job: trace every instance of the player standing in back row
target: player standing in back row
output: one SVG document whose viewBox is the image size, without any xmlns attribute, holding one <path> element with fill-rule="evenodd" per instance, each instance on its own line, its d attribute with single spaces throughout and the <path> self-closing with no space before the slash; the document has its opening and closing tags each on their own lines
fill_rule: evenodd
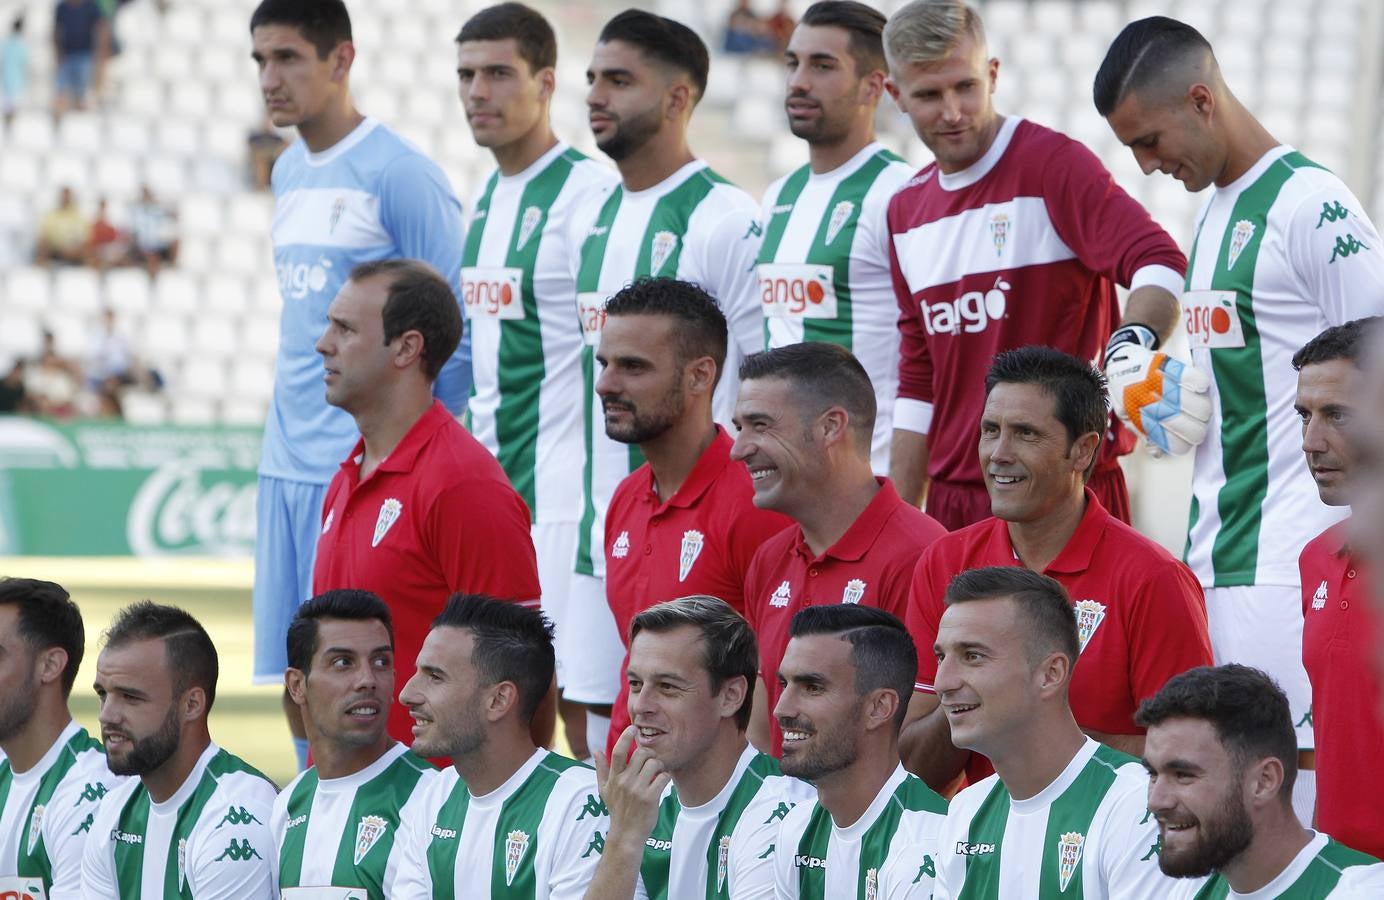
<svg viewBox="0 0 1384 900">
<path fill-rule="evenodd" d="M 1313 748 L 1309 683 L 1301 661 L 1303 621 L 1297 561 L 1305 543 L 1342 517 L 1343 509 L 1324 506 L 1300 454 L 1300 423 L 1293 407 L 1296 383 L 1291 361 L 1296 351 L 1328 326 L 1384 312 L 1384 262 L 1378 233 L 1349 189 L 1334 175 L 1272 137 L 1232 93 L 1222 78 L 1210 44 L 1193 28 L 1170 18 L 1154 17 L 1129 24 L 1113 42 L 1095 79 L 1095 106 L 1146 172 L 1167 171 L 1193 192 L 1216 186 L 1200 212 L 1183 298 L 1193 365 L 1211 377 L 1212 410 L 1206 439 L 1196 450 L 1186 561 L 1204 585 L 1211 639 L 1218 663 L 1241 662 L 1272 674 L 1288 696 L 1301 750 Z M 1125 366 L 1111 366 L 1111 394 L 1116 408 L 1139 416 L 1141 403 L 1163 405 L 1154 376 L 1141 377 L 1140 367 L 1157 365 L 1147 352 Z M 1311 821 L 1313 786 L 1310 777 L 1298 779 L 1293 802 L 1304 821 Z M 1306 751 L 1298 766 L 1310 769 L 1313 762 Z M 1137 401 L 1123 386 L 1143 395 Z"/>
<path fill-rule="evenodd" d="M 280 684 L 286 667 L 284 636 L 298 606 L 312 595 L 311 579 L 326 487 L 359 435 L 350 415 L 326 404 L 322 364 L 314 345 L 327 326 L 326 310 L 356 264 L 386 258 L 410 258 L 428 261 L 458 293 L 463 229 L 459 205 L 440 169 L 390 129 L 355 110 L 348 80 L 355 53 L 349 16 L 341 0 L 263 0 L 249 20 L 260 85 L 272 122 L 279 127 L 295 126 L 300 137 L 277 161 L 271 176 L 276 205 L 272 236 L 276 269 L 282 296 L 281 337 L 259 471 L 254 597 L 255 635 L 255 681 Z M 464 408 L 471 373 L 465 340 L 437 377 L 435 393 L 454 415 Z M 306 740 L 296 706 L 284 694 L 285 711 L 296 737 L 300 768 L 306 765 Z"/>
<path fill-rule="evenodd" d="M 985 372 L 996 353 L 1030 344 L 1048 345 L 1082 359 L 1097 359 L 1119 320 L 1115 283 L 1130 287 L 1125 322 L 1165 339 L 1176 325 L 1185 261 L 1175 243 L 1116 182 L 1087 148 L 1059 133 L 1013 116 L 1001 116 L 991 104 L 1000 62 L 988 57 L 983 26 L 979 15 L 961 0 L 916 0 L 894 14 L 883 33 L 891 74 L 888 88 L 936 159 L 896 194 L 888 209 L 901 335 L 899 397 L 895 407 L 891 471 L 902 497 L 917 503 L 927 491 L 927 511 L 951 531 L 986 518 L 991 509 L 974 448 L 985 392 Z M 1089 484 L 1104 508 L 1125 522 L 1129 517 L 1128 495 L 1116 457 L 1131 450 L 1133 437 L 1112 420 Z"/>
<path fill-rule="evenodd" d="M 757 265 L 768 349 L 805 341 L 825 341 L 846 347 L 860 360 L 877 392 L 878 409 L 870 452 L 875 474 L 887 475 L 898 372 L 898 308 L 891 281 L 886 213 L 890 197 L 912 176 L 913 168 L 874 139 L 874 121 L 887 74 L 881 35 L 886 21 L 882 13 L 854 0 L 822 0 L 808 8 L 795 29 L 785 53 L 787 95 L 785 102 L 791 132 L 807 143 L 810 163 L 771 184 L 764 196 L 763 215 L 765 234 Z"/>
<path fill-rule="evenodd" d="M 604 322 L 604 302 L 638 277 L 669 277 L 697 284 L 717 300 L 730 328 L 726 372 L 737 372 L 739 358 L 762 347 L 762 325 L 754 266 L 762 233 L 754 200 L 709 169 L 688 147 L 687 132 L 692 110 L 705 91 L 709 63 L 706 47 L 697 35 L 681 23 L 646 12 L 627 9 L 603 27 L 588 70 L 590 123 L 598 147 L 617 163 L 622 183 L 574 217 L 582 247 L 573 260 L 584 340 L 582 363 L 586 454 L 583 475 L 583 507 L 567 621 L 577 629 L 570 634 L 586 651 L 565 674 L 568 698 L 608 708 L 618 692 L 622 648 L 607 606 L 603 547 L 605 511 L 616 486 L 642 462 L 637 449 L 606 437 L 603 410 L 595 392 L 595 350 Z M 729 424 L 736 391 L 736 378 L 722 377 L 715 393 L 717 420 Z M 589 727 L 589 735 L 604 734 L 609 723 Z"/>
<path fill-rule="evenodd" d="M 548 20 L 527 6 L 511 2 L 486 8 L 468 20 L 456 37 L 459 95 L 475 141 L 493 154 L 499 168 L 477 187 L 462 262 L 463 305 L 472 341 L 473 386 L 469 409 L 471 431 L 496 457 L 533 514 L 532 536 L 538 560 L 543 609 L 556 628 L 558 690 L 565 688 L 564 660 L 583 649 L 569 639 L 565 612 L 581 499 L 581 485 L 570 469 L 582 452 L 581 411 L 572 389 L 580 381 L 581 329 L 571 303 L 575 288 L 570 261 L 577 251 L 568 221 L 587 193 L 611 188 L 619 178 L 609 167 L 591 160 L 554 135 L 548 114 L 555 87 L 556 39 Z M 578 757 L 584 754 L 585 719 L 581 707 L 563 701 L 566 734 Z"/>
</svg>

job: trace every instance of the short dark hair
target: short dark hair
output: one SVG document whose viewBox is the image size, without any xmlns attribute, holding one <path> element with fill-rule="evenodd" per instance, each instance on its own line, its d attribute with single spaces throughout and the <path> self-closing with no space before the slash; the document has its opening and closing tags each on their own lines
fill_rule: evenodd
<svg viewBox="0 0 1384 900">
<path fill-rule="evenodd" d="M 432 621 L 432 628 L 451 627 L 470 631 L 474 640 L 472 662 L 487 684 L 509 681 L 515 684 L 519 695 L 519 713 L 521 721 L 526 724 L 531 721 L 549 688 L 555 669 L 552 623 L 538 610 L 485 595 L 457 593 L 450 597 L 443 611 Z"/>
<path fill-rule="evenodd" d="M 1109 48 L 1094 79 L 1093 98 L 1098 113 L 1105 118 L 1111 115 L 1130 94 L 1165 88 L 1174 72 L 1184 67 L 1191 56 L 1204 54 L 1214 56 L 1211 45 L 1202 34 L 1190 25 L 1165 16 L 1153 16 L 1130 23 L 1119 34 Z"/>
<path fill-rule="evenodd" d="M 168 668 L 173 680 L 175 693 L 180 694 L 192 687 L 202 687 L 206 694 L 206 707 L 209 712 L 214 701 L 219 669 L 217 651 L 206 630 L 192 615 L 179 608 L 143 600 L 122 609 L 105 633 L 105 647 L 115 648 L 135 641 L 161 639 L 164 643 Z"/>
<path fill-rule="evenodd" d="M 642 277 L 613 295 L 605 307 L 606 316 L 653 315 L 667 316 L 677 321 L 674 332 L 680 365 L 704 356 L 710 356 L 716 363 L 716 376 L 718 383 L 726 360 L 728 341 L 728 327 L 726 319 L 715 298 L 697 285 L 667 277 Z"/>
<path fill-rule="evenodd" d="M 637 615 L 630 625 L 630 645 L 640 632 L 665 633 L 687 625 L 701 632 L 703 647 L 703 665 L 709 674 L 712 691 L 718 691 L 732 677 L 745 677 L 747 687 L 746 698 L 735 715 L 736 726 L 742 731 L 748 728 L 752 712 L 754 688 L 758 670 L 758 647 L 754 633 L 744 618 L 722 599 L 706 595 L 693 595 L 656 604 Z"/>
<path fill-rule="evenodd" d="M 1337 360 L 1347 360 L 1359 368 L 1362 360 L 1366 339 L 1375 329 L 1380 317 L 1372 316 L 1349 321 L 1341 325 L 1329 327 L 1302 346 L 1293 356 L 1291 362 L 1295 371 L 1299 371 L 1306 366 Z"/>
<path fill-rule="evenodd" d="M 1010 599 L 1025 619 L 1026 650 L 1031 664 L 1035 666 L 1053 652 L 1063 653 L 1074 666 L 1081 654 L 1075 611 L 1064 587 L 1052 578 L 1020 566 L 991 566 L 964 571 L 953 577 L 943 597 L 946 606 L 973 601 L 995 599 Z"/>
<path fill-rule="evenodd" d="M 529 65 L 531 73 L 557 65 L 557 41 L 552 26 L 541 13 L 521 3 L 515 2 L 503 2 L 480 10 L 465 22 L 455 39 L 458 44 L 473 41 L 499 41 L 509 39 L 515 40 L 520 57 Z"/>
<path fill-rule="evenodd" d="M 877 410 L 875 390 L 864 367 L 850 351 L 838 345 L 821 341 L 806 341 L 752 354 L 744 359 L 739 368 L 740 381 L 778 378 L 792 383 L 805 419 L 813 417 L 833 405 L 839 405 L 848 411 L 852 425 L 867 452 L 871 445 Z"/>
<path fill-rule="evenodd" d="M 0 578 L 0 605 L 16 605 L 18 632 L 30 649 L 38 653 L 56 646 L 67 652 L 67 662 L 62 675 L 62 687 L 64 698 L 70 695 L 84 655 L 85 640 L 83 623 L 80 611 L 66 590 L 54 582 L 28 578 Z"/>
<path fill-rule="evenodd" d="M 620 41 L 636 48 L 653 61 L 684 73 L 691 79 L 695 91 L 694 102 L 705 94 L 709 69 L 709 55 L 706 45 L 696 33 L 685 25 L 672 19 L 641 10 L 628 9 L 611 18 L 603 27 L 598 37 L 598 43 Z"/>
<path fill-rule="evenodd" d="M 887 70 L 882 36 L 887 17 L 876 9 L 855 0 L 818 0 L 805 11 L 797 24 L 815 27 L 835 27 L 848 31 L 850 51 L 856 67 L 857 76 L 876 70 Z"/>
<path fill-rule="evenodd" d="M 429 381 L 434 380 L 460 343 L 463 326 L 457 299 L 451 288 L 438 272 L 425 261 L 406 259 L 389 259 L 362 263 L 351 269 L 350 280 L 358 283 L 376 276 L 388 277 L 389 283 L 383 313 L 384 343 L 388 344 L 407 331 L 416 330 L 423 336 L 422 371 Z"/>
<path fill-rule="evenodd" d="M 389 608 L 379 596 L 371 592 L 357 589 L 337 589 L 321 593 L 300 605 L 288 628 L 286 640 L 288 666 L 307 674 L 310 670 L 313 656 L 318 648 L 319 621 L 326 619 L 353 621 L 379 620 L 389 634 L 390 647 L 394 647 L 394 633 Z"/>
<path fill-rule="evenodd" d="M 1141 703 L 1134 717 L 1135 725 L 1147 729 L 1171 719 L 1188 718 L 1209 721 L 1241 772 L 1249 763 L 1268 757 L 1279 758 L 1284 770 L 1284 779 L 1278 794 L 1285 806 L 1291 804 L 1293 786 L 1297 772 L 1298 743 L 1287 697 L 1270 676 L 1258 669 L 1238 664 L 1214 666 L 1204 666 L 1191 669 L 1168 680 L 1161 690 Z"/>
<path fill-rule="evenodd" d="M 1095 365 L 1050 347 L 1030 345 L 996 354 L 986 377 L 986 397 L 999 383 L 1039 385 L 1055 399 L 1056 417 L 1067 430 L 1069 445 L 1086 433 L 1104 434 L 1110 424 L 1106 377 Z"/>
<path fill-rule="evenodd" d="M 314 45 L 320 59 L 325 59 L 340 43 L 352 41 L 352 29 L 349 15 L 343 0 L 262 0 L 251 16 L 250 31 L 262 26 L 277 25 L 290 26 L 298 29 L 305 39 Z"/>
<path fill-rule="evenodd" d="M 831 604 L 804 608 L 794 615 L 790 625 L 790 638 L 821 634 L 837 634 L 852 646 L 850 659 L 856 671 L 855 686 L 859 696 L 881 688 L 895 691 L 900 700 L 894 724 L 896 734 L 902 726 L 917 674 L 918 657 L 915 644 L 904 625 L 897 617 L 882 609 L 854 604 Z"/>
</svg>

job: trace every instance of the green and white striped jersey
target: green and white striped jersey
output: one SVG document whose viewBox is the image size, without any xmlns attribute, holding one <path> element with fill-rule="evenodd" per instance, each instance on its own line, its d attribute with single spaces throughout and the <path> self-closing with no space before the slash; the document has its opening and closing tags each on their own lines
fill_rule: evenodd
<svg viewBox="0 0 1384 900">
<path fill-rule="evenodd" d="M 600 797 L 593 768 L 540 748 L 500 787 L 483 796 L 473 796 L 452 767 L 431 778 L 423 800 L 403 822 L 404 853 L 391 895 L 392 900 L 465 900 L 476 897 L 504 900 L 577 900 L 584 895 L 600 859 L 609 827 L 608 813 Z"/>
<path fill-rule="evenodd" d="M 766 191 L 762 214 L 765 232 L 757 267 L 767 349 L 805 341 L 826 341 L 850 349 L 865 367 L 879 402 L 871 453 L 876 474 L 888 474 L 893 402 L 897 393 L 899 356 L 898 305 L 891 276 L 886 215 L 890 198 L 914 173 L 914 168 L 878 143 L 873 141 L 840 167 L 817 175 L 806 165 L 773 183 Z"/>
<path fill-rule="evenodd" d="M 185 782 L 164 802 L 154 803 L 140 778 L 131 778 L 104 797 L 91 828 L 82 863 L 82 897 L 124 900 L 181 898 L 187 900 L 253 900 L 272 897 L 271 860 L 274 842 L 268 825 L 277 789 L 264 775 L 212 743 L 201 755 Z"/>
<path fill-rule="evenodd" d="M 590 192 L 604 193 L 620 181 L 615 171 L 560 142 L 521 173 L 504 177 L 497 169 L 473 196 L 461 271 L 464 308 L 472 344 L 472 394 L 469 404 L 469 425 L 475 437 L 497 457 L 510 480 L 530 508 L 535 522 L 576 522 L 580 507 L 580 483 L 571 477 L 570 466 L 582 451 L 581 408 L 573 389 L 580 379 L 582 331 L 572 303 L 575 292 L 571 262 L 577 248 L 571 241 L 570 217 Z"/>
<path fill-rule="evenodd" d="M 270 821 L 276 852 L 273 867 L 277 886 L 285 900 L 292 900 L 298 888 L 316 900 L 383 900 L 388 899 L 402 853 L 399 822 L 423 799 L 428 780 L 437 774 L 431 764 L 411 753 L 406 746 L 396 742 L 384 755 L 361 771 L 335 779 L 320 779 L 316 766 L 302 773 L 283 790 L 275 801 Z"/>
<path fill-rule="evenodd" d="M 1246 894 L 1234 892 L 1219 874 L 1208 879 L 1191 880 L 1181 884 L 1173 897 L 1191 900 L 1328 900 L 1376 900 L 1384 896 L 1384 864 L 1375 858 L 1341 845 L 1323 833 L 1317 833 L 1280 874 L 1258 891 Z"/>
<path fill-rule="evenodd" d="M 932 895 L 942 828 L 947 812 L 947 802 L 899 765 L 864 814 L 856 822 L 844 828 L 836 825 L 829 812 L 815 800 L 797 805 L 782 821 L 773 857 L 777 900 L 926 900 Z"/>
<path fill-rule="evenodd" d="M 942 836 L 934 900 L 1026 900 L 1166 897 L 1176 886 L 1176 880 L 1163 875 L 1157 861 L 1158 827 L 1147 807 L 1148 776 L 1140 763 L 1132 757 L 1087 739 L 1063 772 L 1041 792 L 1024 800 L 1015 800 L 995 774 L 963 790 L 952 799 Z"/>
<path fill-rule="evenodd" d="M 576 572 L 604 577 L 604 515 L 617 485 L 643 461 L 636 446 L 617 443 L 606 436 L 602 407 L 594 389 L 597 367 L 595 352 L 605 320 L 604 305 L 611 296 L 641 276 L 665 276 L 696 283 L 717 299 L 730 327 L 726 365 L 715 392 L 716 419 L 729 425 L 738 388 L 739 360 L 763 347 L 762 323 L 755 266 L 762 235 L 757 205 L 749 195 L 725 181 L 699 160 L 692 161 L 655 186 L 635 193 L 618 186 L 605 197 L 596 197 L 576 220 L 581 228 L 581 250 L 574 258 L 578 305 L 585 343 L 582 356 L 585 457 L 582 512 L 579 528 Z"/>
<path fill-rule="evenodd" d="M 1291 364 L 1292 354 L 1327 327 L 1384 311 L 1384 261 L 1380 236 L 1359 202 L 1337 177 L 1284 145 L 1269 152 L 1233 184 L 1213 190 L 1201 213 L 1188 266 L 1183 308 L 1193 363 L 1211 376 L 1213 409 L 1206 440 L 1195 451 L 1191 515 L 1186 560 L 1205 586 L 1298 585 L 1297 560 L 1306 541 L 1339 519 L 1347 510 L 1323 505 L 1301 455 L 1301 423 L 1294 409 L 1297 375 Z"/>
<path fill-rule="evenodd" d="M 81 898 L 81 873 L 83 848 L 102 797 L 125 780 L 110 773 L 101 744 L 75 722 L 69 722 L 42 758 L 27 771 L 15 774 L 8 759 L 0 752 L 0 897 L 32 897 L 57 900 Z"/>
<path fill-rule="evenodd" d="M 699 807 L 684 807 L 672 784 L 664 792 L 656 824 L 646 844 L 635 896 L 641 900 L 730 900 L 772 900 L 774 893 L 773 858 L 779 825 L 797 803 L 812 800 L 816 793 L 809 784 L 781 774 L 777 760 L 747 745 L 725 787 L 716 797 Z"/>
</svg>

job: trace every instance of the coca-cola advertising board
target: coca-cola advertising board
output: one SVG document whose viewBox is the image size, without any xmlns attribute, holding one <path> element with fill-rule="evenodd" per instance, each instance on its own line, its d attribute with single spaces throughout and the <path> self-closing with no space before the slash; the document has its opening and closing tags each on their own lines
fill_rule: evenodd
<svg viewBox="0 0 1384 900">
<path fill-rule="evenodd" d="M 28 418 L 0 416 L 0 555 L 87 556 L 156 556 L 160 555 L 251 556 L 254 548 L 256 475 L 261 439 L 260 428 L 163 426 L 134 427 L 117 422 L 62 423 Z"/>
</svg>

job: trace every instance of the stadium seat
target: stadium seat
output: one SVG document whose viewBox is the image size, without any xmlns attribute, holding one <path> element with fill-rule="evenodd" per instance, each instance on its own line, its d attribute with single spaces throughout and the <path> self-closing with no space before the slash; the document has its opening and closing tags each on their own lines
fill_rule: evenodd
<svg viewBox="0 0 1384 900">
<path fill-rule="evenodd" d="M 11 146 L 44 153 L 50 151 L 55 144 L 55 139 L 52 118 L 49 114 L 35 110 L 20 110 L 15 116 L 9 127 L 6 137 L 6 143 Z"/>
<path fill-rule="evenodd" d="M 260 313 L 245 316 L 239 340 L 239 353 L 244 356 L 264 360 L 273 360 L 277 353 L 280 336 L 277 318 Z"/>
<path fill-rule="evenodd" d="M 149 426 L 164 424 L 168 418 L 167 401 L 159 395 L 137 390 L 129 390 L 122 393 L 120 399 L 123 418 L 130 424 Z"/>
<path fill-rule="evenodd" d="M 242 399 L 266 399 L 270 397 L 273 385 L 273 366 L 258 358 L 240 358 L 233 363 L 230 388 L 234 395 Z"/>
<path fill-rule="evenodd" d="M 132 157 L 114 153 L 96 160 L 92 187 L 105 197 L 115 197 L 132 198 L 137 194 L 140 182 L 138 169 Z"/>
<path fill-rule="evenodd" d="M 221 360 L 201 357 L 195 357 L 187 360 L 181 371 L 178 381 L 180 395 L 217 400 L 226 393 L 228 382 L 225 365 Z"/>
<path fill-rule="evenodd" d="M 226 272 L 209 278 L 205 284 L 201 308 L 210 315 L 225 318 L 235 318 L 241 316 L 250 306 L 250 292 L 247 286 L 251 282 Z M 223 345 L 227 343 L 228 334 L 232 333 L 233 329 L 221 333 L 220 341 Z"/>
<path fill-rule="evenodd" d="M 40 350 L 42 341 L 41 334 L 42 328 L 38 316 L 32 312 L 15 309 L 6 312 L 4 328 L 0 328 L 0 355 L 9 359 L 34 357 Z"/>
<path fill-rule="evenodd" d="M 142 120 L 123 117 L 112 117 L 107 123 L 106 138 L 108 152 L 117 151 L 136 156 L 149 151 L 151 130 Z"/>
<path fill-rule="evenodd" d="M 4 302 L 6 310 L 42 312 L 50 306 L 50 293 L 51 281 L 49 272 L 39 267 L 25 266 L 11 269 L 7 274 L 5 279 Z"/>
<path fill-rule="evenodd" d="M 102 309 L 104 300 L 100 277 L 94 270 L 85 268 L 60 268 L 55 271 L 53 285 L 53 296 L 56 308 L 84 314 L 94 315 Z"/>
<path fill-rule="evenodd" d="M 177 314 L 157 311 L 145 319 L 139 346 L 152 359 L 164 360 L 180 358 L 188 349 L 188 329 L 182 317 Z"/>
<path fill-rule="evenodd" d="M 221 402 L 220 409 L 220 418 L 222 422 L 229 425 L 250 426 L 262 426 L 266 420 L 268 407 L 267 401 L 233 397 L 228 397 Z"/>
<path fill-rule="evenodd" d="M 216 423 L 216 404 L 212 401 L 207 399 L 182 395 L 175 395 L 171 402 L 170 419 L 174 424 L 185 425 L 211 425 Z"/>
<path fill-rule="evenodd" d="M 186 272 L 174 269 L 167 269 L 160 272 L 154 286 L 154 312 L 158 314 L 196 311 L 202 306 L 196 279 Z"/>
<path fill-rule="evenodd" d="M 151 304 L 150 278 L 142 269 L 113 269 L 105 274 L 105 296 L 108 306 L 119 313 L 130 314 L 143 314 L 149 311 Z"/>
</svg>

